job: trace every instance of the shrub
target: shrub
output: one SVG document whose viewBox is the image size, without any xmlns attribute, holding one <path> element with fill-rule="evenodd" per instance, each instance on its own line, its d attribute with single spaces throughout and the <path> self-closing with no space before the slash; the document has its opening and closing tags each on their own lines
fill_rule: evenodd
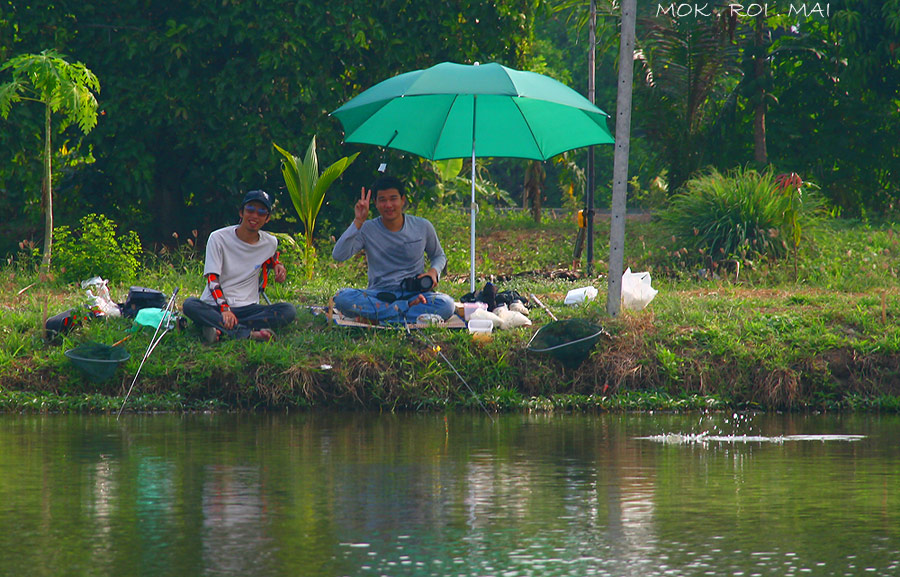
<svg viewBox="0 0 900 577">
<path fill-rule="evenodd" d="M 775 259 L 784 257 L 800 239 L 799 231 L 813 225 L 819 206 L 815 199 L 809 196 L 802 199 L 797 189 L 780 186 L 771 171 L 758 172 L 748 168 L 739 168 L 723 174 L 714 169 L 690 180 L 685 185 L 686 192 L 674 196 L 669 208 L 661 213 L 661 219 L 667 233 L 698 262 L 713 263 L 728 259 L 743 260 L 761 258 Z"/>
<path fill-rule="evenodd" d="M 80 219 L 80 229 L 72 231 L 65 225 L 56 230 L 57 246 L 54 255 L 54 263 L 60 273 L 61 281 L 80 281 L 96 276 L 109 280 L 111 284 L 130 281 L 135 278 L 139 267 L 138 257 L 143 253 L 139 237 L 134 231 L 129 231 L 124 235 L 117 237 L 115 223 L 105 216 L 91 213 Z"/>
</svg>

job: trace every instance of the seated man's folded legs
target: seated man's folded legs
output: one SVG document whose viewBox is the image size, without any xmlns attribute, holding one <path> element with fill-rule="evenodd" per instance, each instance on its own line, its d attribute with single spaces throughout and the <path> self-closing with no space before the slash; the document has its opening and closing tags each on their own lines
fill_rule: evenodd
<svg viewBox="0 0 900 577">
<path fill-rule="evenodd" d="M 347 288 L 339 290 L 334 299 L 335 307 L 343 314 L 351 318 L 360 317 L 387 323 L 404 321 L 415 324 L 419 315 L 428 314 L 436 314 L 446 321 L 453 313 L 455 308 L 453 299 L 442 293 L 431 292 L 419 294 L 392 293 L 397 300 L 390 302 L 377 297 L 385 292 L 368 289 L 358 289 Z M 421 300 L 425 302 L 416 302 Z"/>
<path fill-rule="evenodd" d="M 182 313 L 200 327 L 214 327 L 222 334 L 235 339 L 249 338 L 251 329 L 245 325 L 239 324 L 232 329 L 226 329 L 223 324 L 222 318 L 222 314 L 217 306 L 206 303 L 200 299 L 195 297 L 188 297 L 182 305 Z"/>
<path fill-rule="evenodd" d="M 334 298 L 335 307 L 343 314 L 351 318 L 361 317 L 382 322 L 395 322 L 402 319 L 409 307 L 407 302 L 401 299 L 389 302 L 380 299 L 376 296 L 380 291 L 365 289 L 344 288 L 338 291 Z"/>
<path fill-rule="evenodd" d="M 421 293 L 426 302 L 413 305 L 409 307 L 406 316 L 408 322 L 416 322 L 417 317 L 423 314 L 432 314 L 440 316 L 443 320 L 447 320 L 454 313 L 455 309 L 454 299 L 445 294 L 437 292 Z"/>
<path fill-rule="evenodd" d="M 254 304 L 241 307 L 233 307 L 232 309 L 240 324 L 248 326 L 251 330 L 256 330 L 264 328 L 277 328 L 289 324 L 296 318 L 297 312 L 296 307 L 290 303 L 279 302 L 270 305 Z"/>
</svg>

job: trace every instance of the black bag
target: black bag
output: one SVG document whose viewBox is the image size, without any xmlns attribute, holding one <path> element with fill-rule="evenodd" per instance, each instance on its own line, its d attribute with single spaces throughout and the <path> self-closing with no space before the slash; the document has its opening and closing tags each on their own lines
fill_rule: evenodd
<svg viewBox="0 0 900 577">
<path fill-rule="evenodd" d="M 75 313 L 75 309 L 72 308 L 47 319 L 45 326 L 45 335 L 47 340 L 51 340 L 60 335 L 66 333 L 72 329 L 78 321 L 78 317 Z"/>
<path fill-rule="evenodd" d="M 165 295 L 160 291 L 143 287 L 131 286 L 129 292 L 127 299 L 120 307 L 123 316 L 131 318 L 135 317 L 138 311 L 145 308 L 154 308 L 165 309 L 167 302 Z"/>
</svg>

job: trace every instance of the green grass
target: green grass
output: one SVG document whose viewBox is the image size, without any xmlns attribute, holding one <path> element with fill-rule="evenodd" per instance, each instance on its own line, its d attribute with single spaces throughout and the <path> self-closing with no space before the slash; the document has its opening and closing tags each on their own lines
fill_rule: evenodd
<svg viewBox="0 0 900 577">
<path fill-rule="evenodd" d="M 895 229 L 841 221 L 822 222 L 801 247 L 798 281 L 794 282 L 792 261 L 761 262 L 715 276 L 700 276 L 677 256 L 656 222 L 628 222 L 625 266 L 650 271 L 659 294 L 647 309 L 609 318 L 605 311 L 608 224 L 598 222 L 596 278 L 568 280 L 554 273 L 569 267 L 576 231 L 570 218 L 548 219 L 539 226 L 526 217 L 484 211 L 479 215 L 478 272 L 491 274 L 501 288 L 535 293 L 562 318 L 584 317 L 604 325 L 614 337 L 600 342 L 588 360 L 577 370 L 564 369 L 553 359 L 524 350 L 534 327 L 495 333 L 491 342 L 478 344 L 464 331 L 429 330 L 412 339 L 403 332 L 336 328 L 309 312 L 308 305 L 324 305 L 339 287 L 366 284 L 363 258 L 335 264 L 328 257 L 332 245 L 323 242 L 315 279 L 305 281 L 299 264 L 288 261 L 288 282 L 270 288 L 269 297 L 298 304 L 298 322 L 279 331 L 275 343 L 235 342 L 203 345 L 194 327 L 168 334 L 144 365 L 128 405 L 129 410 L 182 410 L 338 407 L 389 410 L 610 410 L 697 410 L 706 408 L 747 407 L 773 409 L 898 410 L 900 359 L 900 296 L 895 266 L 900 249 Z M 132 355 L 112 380 L 97 383 L 81 374 L 62 354 L 85 340 L 111 344 L 130 334 L 131 322 L 125 319 L 88 320 L 64 338 L 48 344 L 42 338 L 43 315 L 86 304 L 79 286 L 40 276 L 26 265 L 14 261 L 0 271 L 0 410 L 116 412 L 150 341 L 152 330 L 145 328 L 122 343 Z M 166 291 L 182 288 L 178 302 L 201 291 L 202 260 L 184 246 L 179 251 L 147 256 L 137 284 Z M 424 212 L 434 223 L 452 263 L 439 288 L 457 298 L 468 291 L 468 217 L 463 211 L 444 209 Z M 591 283 L 601 291 L 598 300 L 573 309 L 561 304 L 567 290 Z M 530 316 L 537 326 L 550 320 L 544 310 L 533 309 Z M 124 301 L 128 286 L 112 286 L 113 299 Z"/>
</svg>

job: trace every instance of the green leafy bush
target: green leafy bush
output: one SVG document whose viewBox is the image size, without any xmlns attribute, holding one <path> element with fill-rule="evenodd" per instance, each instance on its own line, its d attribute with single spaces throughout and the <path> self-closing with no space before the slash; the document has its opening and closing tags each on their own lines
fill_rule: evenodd
<svg viewBox="0 0 900 577">
<path fill-rule="evenodd" d="M 80 219 L 80 229 L 73 231 L 65 225 L 56 230 L 57 245 L 53 261 L 59 271 L 61 280 L 68 281 L 80 281 L 96 276 L 109 280 L 111 284 L 130 281 L 135 278 L 139 267 L 138 257 L 142 254 L 140 239 L 133 230 L 117 237 L 116 232 L 116 224 L 105 216 L 91 213 Z"/>
<path fill-rule="evenodd" d="M 799 188 L 781 186 L 771 171 L 758 172 L 747 168 L 738 168 L 723 174 L 714 169 L 688 181 L 685 186 L 686 192 L 674 196 L 669 208 L 660 214 L 664 228 L 686 252 L 685 259 L 703 263 L 715 263 L 728 259 L 743 261 L 761 258 L 778 259 L 786 256 L 800 240 L 800 231 L 814 224 L 819 208 L 818 202 L 808 194 L 803 198 Z"/>
</svg>

